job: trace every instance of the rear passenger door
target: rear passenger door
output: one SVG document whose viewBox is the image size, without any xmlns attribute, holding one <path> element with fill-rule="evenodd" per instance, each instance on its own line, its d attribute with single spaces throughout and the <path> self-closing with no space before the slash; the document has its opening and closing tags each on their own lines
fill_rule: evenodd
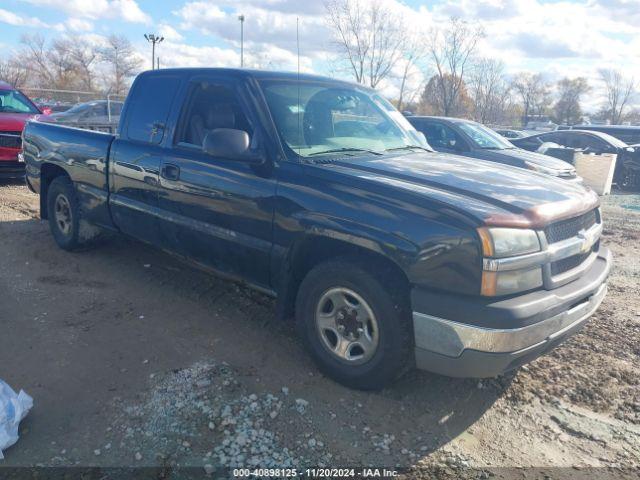
<svg viewBox="0 0 640 480">
<path fill-rule="evenodd" d="M 165 151 L 161 145 L 165 133 L 167 119 L 172 108 L 175 96 L 182 80 L 177 74 L 154 74 L 149 75 L 141 74 L 134 84 L 124 111 L 124 123 L 120 128 L 120 134 L 113 143 L 109 159 L 110 205 L 111 211 L 115 224 L 125 233 L 152 244 L 162 245 L 158 220 L 159 210 L 158 206 L 159 176 L 160 167 Z"/>
<path fill-rule="evenodd" d="M 159 205 L 162 211 L 161 226 L 165 238 L 172 244 L 171 249 L 222 272 L 266 288 L 270 284 L 269 273 L 275 188 L 274 166 L 266 157 L 259 122 L 254 116 L 255 108 L 251 108 L 251 99 L 245 86 L 227 77 L 208 77 L 191 80 L 186 89 L 186 97 L 179 114 L 172 145 L 160 168 L 160 188 Z M 267 159 L 262 165 L 215 157 L 202 150 L 203 138 L 214 129 L 233 129 L 246 131 L 251 140 L 251 150 Z"/>
</svg>

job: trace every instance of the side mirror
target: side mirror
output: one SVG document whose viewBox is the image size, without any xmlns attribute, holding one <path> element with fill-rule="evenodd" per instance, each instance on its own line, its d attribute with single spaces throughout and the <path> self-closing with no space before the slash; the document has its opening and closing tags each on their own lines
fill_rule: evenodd
<svg viewBox="0 0 640 480">
<path fill-rule="evenodd" d="M 250 163 L 261 163 L 262 159 L 249 153 L 250 140 L 249 135 L 243 130 L 224 128 L 219 128 L 207 133 L 203 142 L 203 151 L 208 154 L 214 157 L 230 160 L 243 161 Z"/>
</svg>

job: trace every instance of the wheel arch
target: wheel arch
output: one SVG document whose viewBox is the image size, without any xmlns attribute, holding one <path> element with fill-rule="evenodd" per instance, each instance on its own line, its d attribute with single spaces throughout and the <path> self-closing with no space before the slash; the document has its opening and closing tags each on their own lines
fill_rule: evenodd
<svg viewBox="0 0 640 480">
<path fill-rule="evenodd" d="M 54 179 L 65 175 L 67 178 L 71 178 L 68 172 L 63 168 L 58 165 L 50 163 L 45 163 L 41 166 L 40 175 L 41 179 L 40 192 L 40 217 L 43 219 L 48 219 L 47 197 L 50 184 Z"/>
<path fill-rule="evenodd" d="M 277 313 L 280 318 L 292 318 L 295 310 L 295 300 L 300 285 L 306 274 L 316 266 L 326 261 L 342 257 L 349 257 L 356 261 L 365 269 L 377 275 L 385 275 L 385 281 L 399 288 L 404 288 L 408 297 L 410 284 L 409 277 L 397 260 L 386 254 L 382 248 L 372 248 L 351 242 L 321 235 L 306 235 L 292 245 L 283 263 L 279 277 L 278 288 Z"/>
</svg>

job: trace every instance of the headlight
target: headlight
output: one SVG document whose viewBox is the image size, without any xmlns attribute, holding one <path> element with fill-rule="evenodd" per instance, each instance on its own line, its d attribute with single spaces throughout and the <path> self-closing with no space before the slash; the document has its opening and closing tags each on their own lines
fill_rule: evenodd
<svg viewBox="0 0 640 480">
<path fill-rule="evenodd" d="M 525 161 L 526 168 L 541 173 L 557 177 L 560 176 L 560 171 L 557 170 L 544 167 L 538 164 L 533 163 Z"/>
<path fill-rule="evenodd" d="M 489 271 L 483 271 L 481 290 L 481 294 L 485 296 L 496 296 L 507 295 L 534 289 L 543 285 L 542 270 L 540 266 L 535 268 L 523 270 Z"/>
<path fill-rule="evenodd" d="M 479 228 L 478 233 L 481 240 L 483 256 L 486 260 L 483 264 L 481 294 L 485 296 L 495 296 L 506 295 L 533 289 L 543 285 L 542 271 L 541 267 L 508 270 L 499 270 L 490 266 L 490 260 L 511 257 L 539 252 L 541 248 L 537 233 L 533 230 L 513 228 Z"/>
<path fill-rule="evenodd" d="M 540 250 L 540 245 L 537 234 L 534 230 L 511 228 L 480 228 L 478 231 L 481 240 L 484 257 L 502 258 L 536 252 Z"/>
</svg>

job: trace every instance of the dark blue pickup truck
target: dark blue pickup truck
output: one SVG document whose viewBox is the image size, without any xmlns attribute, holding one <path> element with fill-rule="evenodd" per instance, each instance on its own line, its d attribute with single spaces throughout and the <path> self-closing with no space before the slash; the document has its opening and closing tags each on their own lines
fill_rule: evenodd
<svg viewBox="0 0 640 480">
<path fill-rule="evenodd" d="M 26 126 L 23 151 L 29 187 L 41 196 L 41 217 L 48 220 L 54 238 L 61 248 L 75 250 L 102 230 L 121 232 L 194 261 L 203 266 L 276 296 L 280 316 L 293 318 L 305 344 L 323 372 L 349 386 L 366 389 L 381 388 L 411 366 L 453 376 L 490 377 L 515 368 L 545 352 L 581 327 L 602 301 L 612 257 L 599 240 L 602 227 L 598 196 L 580 185 L 517 168 L 432 151 L 424 139 L 391 104 L 374 91 L 361 86 L 316 76 L 228 69 L 164 69 L 138 75 L 124 107 L 116 136 L 33 121 Z"/>
</svg>

